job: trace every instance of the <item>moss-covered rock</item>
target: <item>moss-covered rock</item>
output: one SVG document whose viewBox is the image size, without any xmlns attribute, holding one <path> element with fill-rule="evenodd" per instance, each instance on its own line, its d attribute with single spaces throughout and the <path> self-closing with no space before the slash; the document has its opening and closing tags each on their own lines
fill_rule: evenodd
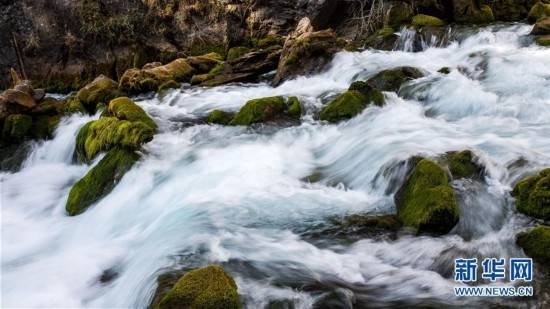
<svg viewBox="0 0 550 309">
<path fill-rule="evenodd" d="M 75 98 L 81 102 L 86 109 L 91 113 L 95 113 L 96 109 L 96 105 L 99 103 L 107 103 L 111 100 L 121 95 L 118 89 L 118 83 L 111 79 L 103 75 L 100 75 L 91 82 L 84 87 L 78 91 Z"/>
<path fill-rule="evenodd" d="M 164 91 L 170 89 L 175 89 L 180 88 L 181 84 L 173 80 L 171 80 L 164 83 L 159 86 L 158 91 Z"/>
<path fill-rule="evenodd" d="M 533 217 L 545 220 L 550 220 L 550 168 L 543 170 L 536 175 L 527 177 L 518 182 L 515 186 L 512 194 L 516 199 L 516 207 L 518 211 Z"/>
<path fill-rule="evenodd" d="M 228 50 L 227 55 L 227 60 L 233 60 L 239 58 L 244 55 L 248 53 L 251 50 L 248 48 L 243 46 L 239 46 L 237 47 L 233 47 Z"/>
<path fill-rule="evenodd" d="M 61 119 L 61 115 L 49 116 L 45 115 L 41 115 L 34 118 L 32 126 L 30 130 L 30 134 L 33 138 L 42 139 L 46 139 L 52 137 L 55 130 Z"/>
<path fill-rule="evenodd" d="M 411 21 L 413 13 L 413 8 L 409 3 L 401 2 L 393 2 L 391 6 L 387 12 L 385 18 L 385 26 L 390 27 L 395 29 L 399 29 L 403 25 L 407 24 Z"/>
<path fill-rule="evenodd" d="M 550 35 L 550 17 L 545 17 L 540 19 L 536 22 L 536 23 L 531 32 L 531 35 Z"/>
<path fill-rule="evenodd" d="M 528 14 L 528 21 L 532 23 L 534 23 L 538 20 L 545 17 L 550 17 L 550 4 L 544 3 L 540 1 L 533 5 Z"/>
<path fill-rule="evenodd" d="M 448 74 L 450 74 L 451 70 L 449 67 L 443 67 L 437 71 L 439 72 L 439 73 L 447 75 Z"/>
<path fill-rule="evenodd" d="M 395 199 L 397 210 L 398 219 L 405 226 L 416 228 L 420 232 L 424 232 L 440 234 L 444 234 L 450 231 L 457 224 L 459 217 L 459 208 L 452 188 L 445 172 L 437 163 L 423 158 L 413 169 L 403 185 L 396 194 Z"/>
<path fill-rule="evenodd" d="M 495 16 L 495 19 L 501 21 L 520 21 L 526 18 L 530 7 L 530 3 L 534 2 L 531 0 L 485 0 L 481 2 L 490 6 Z"/>
<path fill-rule="evenodd" d="M 193 75 L 195 71 L 193 67 L 188 63 L 186 59 L 180 58 L 165 65 L 141 69 L 130 69 L 125 72 L 120 79 L 119 88 L 127 93 L 134 94 L 158 90 L 159 86 L 172 80 L 178 82 L 187 82 Z"/>
<path fill-rule="evenodd" d="M 469 178 L 475 178 L 480 176 L 483 172 L 483 167 L 477 164 L 475 161 L 473 153 L 469 150 L 458 152 L 450 152 L 445 155 L 445 160 L 454 179 Z"/>
<path fill-rule="evenodd" d="M 423 14 L 418 14 L 413 17 L 412 20 L 411 24 L 414 26 L 420 27 L 425 26 L 441 26 L 445 25 L 445 22 L 437 17 Z"/>
<path fill-rule="evenodd" d="M 368 80 L 367 83 L 376 88 L 382 91 L 392 91 L 396 92 L 400 90 L 401 85 L 411 80 L 420 78 L 425 75 L 418 69 L 413 67 L 408 67 L 399 67 L 387 70 L 384 70 L 378 73 Z"/>
<path fill-rule="evenodd" d="M 256 123 L 274 120 L 279 116 L 283 116 L 285 111 L 285 102 L 283 97 L 279 96 L 268 97 L 251 100 L 246 103 L 238 112 L 230 123 L 232 125 L 250 125 Z"/>
<path fill-rule="evenodd" d="M 378 30 L 367 38 L 364 43 L 366 47 L 382 50 L 393 50 L 394 47 L 399 37 L 395 32 L 394 28 L 389 27 L 385 27 Z"/>
<path fill-rule="evenodd" d="M 371 103 L 377 106 L 382 106 L 384 103 L 384 95 L 377 89 L 365 82 L 359 81 L 351 84 L 349 90 L 341 94 L 323 108 L 320 114 L 320 119 L 331 122 L 337 122 L 352 118 L 360 113 Z"/>
<path fill-rule="evenodd" d="M 537 262 L 547 266 L 550 265 L 550 226 L 540 225 L 529 231 L 521 233 L 517 235 L 516 242 L 524 251 L 526 255 L 532 258 Z"/>
<path fill-rule="evenodd" d="M 274 46 L 283 44 L 284 40 L 284 37 L 277 35 L 275 35 L 271 34 L 259 39 L 255 38 L 251 38 L 251 43 L 253 47 L 263 49 L 268 48 Z"/>
<path fill-rule="evenodd" d="M 220 110 L 214 110 L 209 113 L 207 118 L 206 121 L 207 123 L 216 124 L 226 125 L 230 123 L 234 116 L 234 114 L 232 113 Z"/>
<path fill-rule="evenodd" d="M 220 266 L 213 265 L 187 272 L 161 300 L 156 308 L 161 309 L 173 309 L 178 308 L 201 309 L 237 309 L 241 307 L 236 285 L 233 279 Z"/>
<path fill-rule="evenodd" d="M 495 20 L 491 7 L 487 5 L 479 5 L 479 1 L 473 0 L 453 0 L 453 5 L 454 21 L 458 23 L 469 24 L 482 24 L 494 22 Z"/>
<path fill-rule="evenodd" d="M 66 208 L 67 214 L 71 216 L 77 215 L 83 212 L 90 206 L 112 191 L 112 190 L 124 175 L 140 157 L 133 151 L 116 148 L 112 148 L 103 159 L 72 187 L 67 201 Z"/>
<path fill-rule="evenodd" d="M 194 72 L 199 74 L 208 72 L 219 63 L 223 62 L 223 58 L 220 54 L 213 52 L 207 54 L 199 56 L 189 57 L 187 58 L 187 62 L 194 68 Z"/>
<path fill-rule="evenodd" d="M 24 139 L 28 134 L 32 126 L 33 121 L 31 116 L 22 114 L 12 114 L 7 117 L 4 122 L 2 133 L 2 138 L 8 141 L 14 142 L 18 142 Z"/>
<path fill-rule="evenodd" d="M 146 125 L 150 127 L 152 130 L 156 130 L 157 127 L 155 122 L 151 119 L 143 109 L 133 102 L 130 98 L 126 97 L 120 97 L 109 102 L 108 108 L 111 115 L 115 116 L 120 120 L 127 120 L 131 122 L 141 122 Z"/>
<path fill-rule="evenodd" d="M 288 98 L 287 103 L 288 108 L 287 111 L 288 115 L 292 117 L 293 118 L 299 119 L 301 117 L 302 113 L 302 107 L 300 101 L 297 97 L 293 96 Z"/>
</svg>

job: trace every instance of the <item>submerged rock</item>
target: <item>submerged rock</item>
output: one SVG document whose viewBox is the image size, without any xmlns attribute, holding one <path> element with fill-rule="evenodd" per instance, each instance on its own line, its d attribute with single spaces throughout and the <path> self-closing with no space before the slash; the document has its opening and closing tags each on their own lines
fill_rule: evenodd
<svg viewBox="0 0 550 309">
<path fill-rule="evenodd" d="M 449 184 L 449 180 L 443 168 L 433 161 L 426 159 L 422 159 L 414 167 L 404 183 L 395 196 L 395 202 L 397 209 L 397 215 L 399 220 L 404 226 L 413 227 L 419 232 L 425 232 L 439 234 L 444 234 L 450 231 L 457 224 L 459 217 L 459 208 L 452 188 Z"/>
<path fill-rule="evenodd" d="M 533 259 L 533 260 L 546 266 L 550 266 L 550 226 L 540 225 L 529 231 L 518 234 L 516 238 L 516 243 L 524 250 L 525 254 Z"/>
<path fill-rule="evenodd" d="M 320 114 L 320 119 L 331 122 L 337 122 L 352 118 L 360 113 L 371 104 L 378 106 L 384 106 L 384 96 L 379 90 L 367 83 L 359 81 L 360 82 L 354 82 L 349 88 L 349 90 L 341 94 L 323 108 Z"/>
<path fill-rule="evenodd" d="M 237 309 L 241 307 L 236 285 L 232 277 L 225 272 L 221 266 L 213 265 L 193 270 L 188 272 L 178 280 L 176 284 L 162 298 L 158 304 L 153 304 L 152 308 L 165 309 L 173 308 L 216 309 Z"/>
<path fill-rule="evenodd" d="M 517 210 L 527 215 L 544 220 L 550 220 L 550 168 L 543 170 L 536 175 L 527 177 L 518 182 L 513 189 L 512 194 L 516 199 L 516 206 Z"/>
<path fill-rule="evenodd" d="M 302 75 L 307 75 L 318 72 L 324 68 L 331 60 L 338 48 L 336 33 L 331 29 L 314 32 L 311 27 L 307 25 L 309 19 L 305 18 L 300 23 L 297 30 L 285 42 L 277 70 L 277 73 L 273 81 L 273 85 L 277 85 L 285 80 Z"/>
<path fill-rule="evenodd" d="M 87 208 L 112 191 L 112 190 L 124 175 L 133 165 L 140 158 L 134 151 L 117 148 L 115 148 L 108 151 L 104 158 L 71 188 L 66 206 L 67 215 L 74 216 L 84 212 Z"/>
<path fill-rule="evenodd" d="M 401 85 L 411 80 L 421 78 L 425 76 L 419 69 L 412 67 L 408 67 L 399 67 L 387 70 L 384 70 L 378 73 L 367 81 L 367 83 L 376 88 L 382 91 L 392 91 L 396 92 L 400 90 Z"/>
<path fill-rule="evenodd" d="M 278 96 L 274 97 L 269 97 L 251 100 L 244 105 L 235 116 L 230 123 L 232 125 L 250 125 L 256 123 L 270 121 L 283 116 L 286 108 L 284 97 Z"/>
</svg>

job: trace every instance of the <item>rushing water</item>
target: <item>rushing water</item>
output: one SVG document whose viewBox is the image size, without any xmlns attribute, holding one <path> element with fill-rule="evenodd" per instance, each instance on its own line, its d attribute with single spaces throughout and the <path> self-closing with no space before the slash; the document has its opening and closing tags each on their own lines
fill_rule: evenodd
<svg viewBox="0 0 550 309">
<path fill-rule="evenodd" d="M 234 276 L 246 308 L 262 308 L 275 301 L 284 308 L 293 302 L 296 309 L 322 306 L 334 308 L 400 306 L 488 306 L 500 301 L 453 297 L 452 259 L 459 256 L 490 257 L 518 257 L 524 254 L 514 243 L 514 234 L 533 223 L 515 212 L 510 194 L 511 186 L 520 176 L 550 164 L 550 50 L 532 44 L 527 37 L 531 26 L 511 25 L 485 28 L 443 48 L 430 48 L 418 53 L 404 51 L 339 53 L 326 73 L 289 81 L 274 89 L 267 84 L 233 85 L 211 88 L 190 87 L 138 101 L 157 122 L 161 131 L 145 148 L 143 157 L 109 195 L 81 215 L 68 218 L 63 210 L 70 186 L 92 167 L 71 162 L 77 130 L 94 117 L 72 116 L 63 120 L 52 140 L 35 144 L 19 172 L 1 174 L 2 307 L 145 307 L 151 301 L 159 274 L 219 262 Z M 398 164 L 413 155 L 435 156 L 450 150 L 472 149 L 487 169 L 484 181 L 454 181 L 460 199 L 462 218 L 451 234 L 442 237 L 414 236 L 403 232 L 391 238 L 337 237 L 329 227 L 332 218 L 359 213 L 385 214 L 395 212 L 393 201 L 394 179 L 402 174 Z M 387 104 L 384 108 L 372 107 L 350 121 L 331 126 L 314 120 L 313 113 L 355 79 L 364 79 L 382 69 L 405 65 L 424 69 L 427 76 L 404 87 L 400 96 L 386 92 Z M 308 110 L 300 125 L 287 127 L 267 126 L 250 128 L 207 125 L 196 122 L 212 109 L 237 110 L 248 99 L 273 95 L 298 95 Z M 311 183 L 301 180 L 314 172 L 322 176 L 319 182 Z M 442 66 L 453 69 L 447 76 L 437 72 Z M 527 306 L 520 299 L 512 306 Z"/>
</svg>

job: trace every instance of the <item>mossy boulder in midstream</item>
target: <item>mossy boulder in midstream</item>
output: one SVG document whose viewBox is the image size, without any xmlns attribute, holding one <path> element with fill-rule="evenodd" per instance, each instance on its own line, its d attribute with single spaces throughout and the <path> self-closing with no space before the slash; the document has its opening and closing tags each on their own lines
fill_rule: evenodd
<svg viewBox="0 0 550 309">
<path fill-rule="evenodd" d="M 544 220 L 550 220 L 550 167 L 541 171 L 536 175 L 527 177 L 518 182 L 513 189 L 512 194 L 516 199 L 516 206 L 517 210 L 527 215 Z"/>
<path fill-rule="evenodd" d="M 459 219 L 459 209 L 453 189 L 449 184 L 449 180 L 443 168 L 433 161 L 426 159 L 421 159 L 412 170 L 404 183 L 395 196 L 395 201 L 397 209 L 397 215 L 400 222 L 405 226 L 415 228 L 420 233 L 424 232 L 438 234 L 444 234 L 448 232 L 455 226 Z"/>
<path fill-rule="evenodd" d="M 87 208 L 112 191 L 112 190 L 124 175 L 140 157 L 134 151 L 117 148 L 113 148 L 107 152 L 104 158 L 95 166 L 82 178 L 72 187 L 66 204 L 66 210 L 69 216 L 74 216 L 84 212 Z"/>
<path fill-rule="evenodd" d="M 320 114 L 320 119 L 331 122 L 337 122 L 349 119 L 361 113 L 365 108 L 371 104 L 378 106 L 384 106 L 384 96 L 380 91 L 365 82 L 357 81 L 352 84 L 347 91 L 341 94 L 323 108 Z"/>
<path fill-rule="evenodd" d="M 444 160 L 448 167 L 453 179 L 458 179 L 469 178 L 471 179 L 480 177 L 483 174 L 484 168 L 477 163 L 471 150 L 465 150 L 458 152 L 449 152 L 444 155 Z"/>
<path fill-rule="evenodd" d="M 400 87 L 405 83 L 412 80 L 424 77 L 424 75 L 421 70 L 413 67 L 403 66 L 381 71 L 366 81 L 367 83 L 376 88 L 382 91 L 391 91 L 395 92 L 399 91 Z"/>
<path fill-rule="evenodd" d="M 220 110 L 212 110 L 208 115 L 206 121 L 207 123 L 214 124 L 226 125 L 230 123 L 234 116 L 234 114 L 232 113 Z"/>
<path fill-rule="evenodd" d="M 280 96 L 275 96 L 273 97 L 268 97 L 250 100 L 244 105 L 230 122 L 231 125 L 249 125 L 257 123 L 275 120 L 279 117 L 285 116 L 286 106 L 284 98 Z"/>
<path fill-rule="evenodd" d="M 300 101 L 296 96 L 291 96 L 293 97 L 289 97 L 286 104 L 287 104 L 287 113 L 290 117 L 298 119 L 301 117 L 302 113 L 302 107 Z"/>
<path fill-rule="evenodd" d="M 534 23 L 538 20 L 545 17 L 550 17 L 550 3 L 546 3 L 542 1 L 538 1 L 540 2 L 535 3 L 528 13 L 528 21 L 532 23 Z"/>
<path fill-rule="evenodd" d="M 516 238 L 516 243 L 522 248 L 527 256 L 533 258 L 533 260 L 546 266 L 550 266 L 550 227 L 545 225 L 540 225 L 529 231 L 518 234 Z"/>
<path fill-rule="evenodd" d="M 118 89 L 118 83 L 111 79 L 103 75 L 100 75 L 91 82 L 78 91 L 75 97 L 75 99 L 79 100 L 88 112 L 95 113 L 97 104 L 102 103 L 106 104 L 111 100 L 121 95 Z"/>
<path fill-rule="evenodd" d="M 188 62 L 186 59 L 180 58 L 167 64 L 159 66 L 149 67 L 141 69 L 127 69 L 120 79 L 119 85 L 119 89 L 131 94 L 136 94 L 151 91 L 156 91 L 163 84 L 172 80 L 178 82 L 186 82 L 190 80 L 195 70 Z"/>
<path fill-rule="evenodd" d="M 111 101 L 108 108 L 111 116 L 101 117 L 97 120 L 88 123 L 81 128 L 77 136 L 76 148 L 75 150 L 76 158 L 80 161 L 88 162 L 94 158 L 99 152 L 108 150 L 114 147 L 120 147 L 128 149 L 138 149 L 142 144 L 151 141 L 156 130 L 156 125 L 152 119 L 138 106 L 130 99 L 125 97 L 121 97 Z"/>
<path fill-rule="evenodd" d="M 199 309 L 239 309 L 241 306 L 237 289 L 237 285 L 231 276 L 227 274 L 221 266 L 213 265 L 189 271 L 179 279 L 171 289 L 156 303 L 151 304 L 150 308 L 161 309 L 174 309 L 178 308 Z"/>
<path fill-rule="evenodd" d="M 422 14 L 418 14 L 413 17 L 412 20 L 411 24 L 414 26 L 418 27 L 429 26 L 436 26 L 434 27 L 440 26 L 444 26 L 445 22 L 442 20 L 436 17 L 428 15 Z"/>
</svg>

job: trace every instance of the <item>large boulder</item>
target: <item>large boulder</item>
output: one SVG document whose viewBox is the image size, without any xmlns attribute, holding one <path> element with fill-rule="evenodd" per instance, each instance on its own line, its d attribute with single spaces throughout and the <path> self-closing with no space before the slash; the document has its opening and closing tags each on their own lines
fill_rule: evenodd
<svg viewBox="0 0 550 309">
<path fill-rule="evenodd" d="M 118 90 L 118 83 L 111 79 L 103 75 L 100 75 L 91 82 L 78 91 L 76 95 L 76 99 L 78 99 L 89 112 L 94 113 L 96 109 L 96 105 L 100 103 L 108 103 L 110 100 L 120 96 L 120 92 Z"/>
<path fill-rule="evenodd" d="M 338 48 L 336 33 L 330 29 L 314 32 L 312 27 L 308 24 L 308 19 L 304 18 L 299 24 L 297 29 L 293 34 L 289 36 L 285 42 L 277 70 L 277 73 L 273 81 L 273 85 L 277 85 L 286 80 L 298 76 L 307 75 L 321 71 L 331 60 L 333 55 L 337 52 Z"/>
<path fill-rule="evenodd" d="M 329 103 L 321 110 L 320 119 L 326 121 L 333 122 L 333 123 L 352 118 L 360 113 L 371 104 L 378 106 L 383 106 L 384 102 L 384 96 L 379 90 L 365 82 L 360 81 L 352 83 L 352 84 L 347 91 L 341 94 Z"/>
<path fill-rule="evenodd" d="M 533 217 L 545 220 L 550 220 L 550 168 L 543 170 L 535 175 L 527 177 L 518 182 L 513 189 L 512 194 L 516 199 L 516 207 L 518 211 Z"/>
<path fill-rule="evenodd" d="M 251 100 L 244 105 L 235 116 L 230 123 L 232 125 L 250 125 L 256 123 L 270 121 L 284 116 L 286 106 L 284 98 L 280 96 L 273 97 L 269 97 Z"/>
<path fill-rule="evenodd" d="M 188 272 L 178 280 L 171 290 L 167 292 L 158 304 L 154 304 L 152 308 L 165 309 L 185 308 L 196 309 L 237 309 L 241 308 L 239 297 L 237 290 L 237 286 L 232 277 L 224 271 L 222 267 L 216 265 L 213 265 L 193 270 Z"/>
<path fill-rule="evenodd" d="M 73 216 L 77 215 L 83 212 L 90 206 L 112 191 L 112 190 L 124 175 L 140 157 L 134 151 L 117 148 L 113 148 L 107 152 L 104 158 L 71 188 L 66 205 L 66 210 L 68 215 Z"/>
<path fill-rule="evenodd" d="M 524 250 L 525 254 L 533 259 L 533 260 L 546 266 L 550 266 L 550 226 L 540 225 L 529 231 L 518 234 L 516 238 L 516 243 Z"/>
<path fill-rule="evenodd" d="M 410 3 L 402 2 L 392 2 L 388 10 L 385 15 L 385 19 L 384 24 L 385 27 L 389 27 L 395 29 L 399 29 L 403 25 L 407 24 L 411 21 L 413 14 L 413 8 Z"/>
<path fill-rule="evenodd" d="M 158 90 L 159 86 L 171 80 L 178 82 L 188 82 L 194 73 L 194 68 L 190 65 L 186 59 L 180 58 L 164 65 L 149 67 L 145 67 L 142 69 L 130 69 L 125 72 L 120 79 L 119 88 L 127 93 L 134 94 Z"/>
<path fill-rule="evenodd" d="M 483 24 L 493 22 L 495 19 L 491 8 L 487 5 L 481 5 L 479 0 L 453 0 L 454 21 L 458 23 L 469 24 Z"/>
<path fill-rule="evenodd" d="M 412 67 L 408 67 L 399 67 L 387 70 L 383 70 L 372 77 L 366 82 L 376 88 L 382 91 L 391 91 L 395 92 L 399 91 L 401 85 L 411 80 L 417 79 L 425 76 L 419 69 Z"/>
<path fill-rule="evenodd" d="M 425 232 L 437 234 L 444 234 L 448 232 L 455 226 L 459 219 L 459 209 L 453 189 L 449 184 L 449 180 L 443 168 L 433 161 L 426 159 L 422 159 L 414 167 L 408 176 L 406 180 L 395 196 L 395 200 L 398 218 L 403 225 L 414 228 L 420 233 Z"/>
<path fill-rule="evenodd" d="M 528 14 L 528 20 L 529 22 L 534 23 L 538 20 L 545 17 L 550 17 L 550 3 L 546 3 L 542 1 L 538 1 L 530 10 Z"/>
</svg>

